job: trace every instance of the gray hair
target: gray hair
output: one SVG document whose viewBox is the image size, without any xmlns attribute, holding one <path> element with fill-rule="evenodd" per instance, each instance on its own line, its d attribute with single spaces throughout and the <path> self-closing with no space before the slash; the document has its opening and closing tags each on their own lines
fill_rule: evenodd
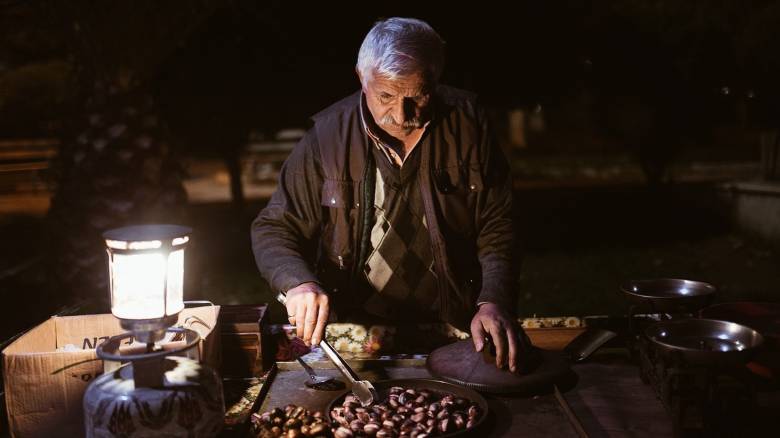
<svg viewBox="0 0 780 438">
<path fill-rule="evenodd" d="M 374 72 L 391 79 L 420 72 L 427 74 L 436 81 L 440 78 L 444 65 L 444 42 L 431 26 L 424 21 L 412 18 L 404 18 L 395 17 L 378 21 L 367 34 L 359 50 L 357 68 L 364 79 Z"/>
</svg>

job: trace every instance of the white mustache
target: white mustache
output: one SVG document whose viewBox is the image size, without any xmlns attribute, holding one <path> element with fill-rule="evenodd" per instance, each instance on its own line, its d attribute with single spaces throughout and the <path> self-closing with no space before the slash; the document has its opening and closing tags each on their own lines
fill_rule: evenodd
<svg viewBox="0 0 780 438">
<path fill-rule="evenodd" d="M 379 124 L 384 125 L 389 125 L 394 127 L 398 127 L 406 129 L 415 128 L 415 129 L 420 128 L 423 126 L 422 120 L 418 117 L 413 118 L 405 121 L 399 124 L 390 114 L 386 114 L 388 115 L 383 116 L 379 122 Z"/>
</svg>

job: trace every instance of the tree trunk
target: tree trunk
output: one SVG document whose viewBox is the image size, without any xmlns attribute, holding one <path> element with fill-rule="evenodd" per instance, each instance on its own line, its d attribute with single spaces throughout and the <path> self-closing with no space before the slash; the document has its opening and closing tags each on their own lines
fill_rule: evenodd
<svg viewBox="0 0 780 438">
<path fill-rule="evenodd" d="M 133 224 L 152 223 L 183 223 L 186 197 L 182 182 L 183 170 L 168 143 L 168 134 L 160 119 L 150 93 L 136 85 L 127 85 L 119 81 L 98 83 L 92 88 L 81 113 L 73 120 L 70 131 L 64 134 L 61 142 L 56 189 L 48 216 L 52 252 L 48 258 L 54 283 L 52 288 L 72 300 L 106 304 L 109 296 L 104 243 L 100 234 L 109 229 Z"/>
</svg>

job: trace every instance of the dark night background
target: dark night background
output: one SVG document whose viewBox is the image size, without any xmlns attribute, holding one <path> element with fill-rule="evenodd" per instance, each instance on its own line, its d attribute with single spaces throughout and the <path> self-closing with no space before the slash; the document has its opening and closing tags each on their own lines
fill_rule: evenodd
<svg viewBox="0 0 780 438">
<path fill-rule="evenodd" d="M 0 334 L 3 340 L 57 312 L 106 311 L 107 291 L 102 231 L 123 225 L 156 221 L 192 225 L 196 231 L 188 257 L 186 297 L 228 303 L 270 302 L 272 296 L 256 270 L 249 246 L 249 224 L 266 200 L 256 189 L 268 186 L 284 154 L 250 145 L 282 143 L 276 136 L 281 129 L 307 128 L 307 117 L 358 88 L 354 68 L 358 47 L 375 19 L 392 16 L 413 16 L 428 21 L 446 41 L 448 60 L 443 82 L 478 92 L 491 113 L 495 130 L 515 172 L 517 219 L 526 255 L 518 287 L 520 315 L 622 314 L 626 308 L 617 286 L 627 278 L 674 277 L 710 281 L 720 290 L 719 300 L 778 300 L 777 209 L 777 142 L 780 57 L 780 3 L 772 1 L 680 1 L 674 0 L 473 2 L 394 2 L 389 4 L 233 0 L 229 1 L 0 1 L 0 293 L 3 300 Z M 761 199 L 756 228 L 744 227 L 734 209 L 742 195 L 728 184 L 733 181 L 754 182 L 770 193 Z M 205 196 L 217 186 L 224 197 Z"/>
</svg>

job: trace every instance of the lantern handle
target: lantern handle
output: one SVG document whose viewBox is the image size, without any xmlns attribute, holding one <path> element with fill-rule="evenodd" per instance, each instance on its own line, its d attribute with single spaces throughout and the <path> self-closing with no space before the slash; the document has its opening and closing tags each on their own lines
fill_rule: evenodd
<svg viewBox="0 0 780 438">
<path fill-rule="evenodd" d="M 119 348 L 123 340 L 133 337 L 133 333 L 124 333 L 110 338 L 105 342 L 96 347 L 96 352 L 98 357 L 104 360 L 104 372 L 111 372 L 117 369 L 124 362 L 140 361 L 158 359 L 183 353 L 198 345 L 201 338 L 197 331 L 191 329 L 180 327 L 168 327 L 165 332 L 181 333 L 185 335 L 186 342 L 183 346 L 168 350 L 162 350 L 150 352 L 124 355 L 119 353 Z"/>
</svg>

